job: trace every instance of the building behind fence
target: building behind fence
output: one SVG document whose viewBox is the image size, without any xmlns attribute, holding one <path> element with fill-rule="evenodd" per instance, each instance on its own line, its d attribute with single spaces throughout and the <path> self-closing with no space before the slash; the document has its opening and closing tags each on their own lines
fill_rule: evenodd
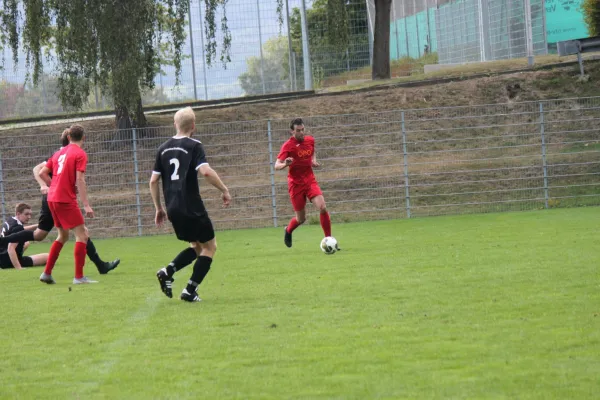
<svg viewBox="0 0 600 400">
<path fill-rule="evenodd" d="M 163 73 L 155 77 L 156 89 L 143 95 L 145 105 L 196 100 L 208 100 L 270 93 L 296 91 L 319 86 L 344 84 L 350 79 L 370 79 L 375 12 L 373 0 L 349 0 L 346 4 L 348 16 L 348 45 L 344 48 L 330 45 L 327 38 L 327 21 L 326 2 L 306 2 L 306 28 L 309 36 L 302 35 L 302 0 L 284 1 L 283 25 L 279 26 L 276 1 L 234 0 L 227 2 L 228 18 L 231 34 L 231 60 L 225 68 L 218 60 L 211 66 L 206 65 L 204 26 L 205 7 L 197 0 L 191 0 L 180 85 L 175 85 L 174 68 L 163 65 Z M 529 31 L 533 55 L 545 54 L 554 48 L 557 41 L 584 37 L 588 35 L 580 9 L 581 0 L 394 0 L 392 4 L 390 34 L 390 54 L 392 61 L 407 57 L 415 59 L 430 53 L 437 53 L 440 64 L 486 61 L 528 56 L 527 36 Z M 46 62 L 39 86 L 34 88 L 26 79 L 25 58 L 21 56 L 19 65 L 13 70 L 10 49 L 3 49 L 1 55 L 5 61 L 4 69 L 0 68 L 0 119 L 14 117 L 64 112 L 56 94 L 57 81 L 50 61 Z M 96 88 L 89 98 L 86 110 L 111 109 L 110 101 Z M 423 74 L 423 66 L 395 70 L 394 74 Z M 304 41 L 310 51 L 310 59 L 304 56 Z M 310 68 L 312 80 L 304 71 Z M 429 57 L 427 62 L 436 62 L 434 57 Z M 214 18 L 220 21 L 222 14 Z"/>
<path fill-rule="evenodd" d="M 550 208 L 600 205 L 600 97 L 462 107 L 388 111 L 375 113 L 321 116 L 305 119 L 307 130 L 316 137 L 318 159 L 323 166 L 316 173 L 335 223 L 344 222 L 454 214 L 531 210 Z M 274 172 L 273 166 L 280 147 L 289 137 L 288 120 L 268 120 L 197 125 L 197 136 L 204 144 L 208 161 L 220 174 L 232 193 L 232 208 L 221 210 L 219 192 L 201 181 L 201 193 L 217 229 L 260 228 L 286 225 L 293 213 L 288 197 L 285 171 Z M 148 186 L 157 147 L 174 133 L 172 127 L 139 130 L 88 132 L 84 146 L 90 156 L 87 174 L 91 203 L 97 217 L 87 221 L 95 237 L 135 236 L 167 232 L 154 227 L 154 211 Z M 32 175 L 32 168 L 59 147 L 58 131 L 55 135 L 0 137 L 0 197 L 2 218 L 12 215 L 14 206 L 22 200 L 36 206 L 40 200 L 39 189 Z M 318 216 L 309 204 L 309 220 L 318 223 Z"/>
</svg>

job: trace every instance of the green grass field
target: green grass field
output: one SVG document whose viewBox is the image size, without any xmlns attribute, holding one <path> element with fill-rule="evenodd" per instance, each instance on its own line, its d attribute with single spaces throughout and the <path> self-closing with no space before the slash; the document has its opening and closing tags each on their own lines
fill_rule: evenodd
<svg viewBox="0 0 600 400">
<path fill-rule="evenodd" d="M 122 257 L 122 266 L 108 275 L 99 277 L 90 263 L 87 274 L 101 281 L 98 285 L 72 286 L 72 245 L 65 248 L 53 275 L 59 284 L 48 286 L 36 281 L 42 269 L 0 271 L 2 322 L 0 349 L 0 398 L 106 399 L 394 399 L 499 398 L 514 399 L 594 399 L 600 397 L 600 254 L 599 207 L 530 212 L 429 218 L 334 225 L 334 233 L 344 251 L 330 257 L 317 249 L 322 234 L 318 226 L 303 226 L 294 234 L 294 248 L 286 249 L 282 242 L 282 228 L 218 232 L 219 250 L 212 269 L 199 292 L 204 301 L 193 305 L 163 296 L 155 277 L 156 270 L 185 246 L 170 236 L 96 241 L 97 248 L 104 258 Z M 176 274 L 175 290 L 178 295 L 191 273 L 191 268 Z M 45 251 L 49 244 L 38 244 L 32 251 Z"/>
</svg>

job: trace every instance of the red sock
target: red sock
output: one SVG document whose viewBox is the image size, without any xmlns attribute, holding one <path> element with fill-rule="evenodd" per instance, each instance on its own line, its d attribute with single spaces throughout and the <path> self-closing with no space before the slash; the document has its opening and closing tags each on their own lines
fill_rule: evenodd
<svg viewBox="0 0 600 400">
<path fill-rule="evenodd" d="M 79 279 L 83 277 L 83 270 L 85 262 L 86 254 L 86 243 L 82 242 L 76 242 L 74 248 L 75 270 L 75 279 Z"/>
<path fill-rule="evenodd" d="M 297 220 L 296 217 L 293 217 L 288 225 L 286 229 L 288 233 L 291 233 L 300 225 Z"/>
<path fill-rule="evenodd" d="M 320 222 L 323 230 L 326 237 L 331 236 L 331 222 L 329 214 L 327 211 L 320 213 Z"/>
<path fill-rule="evenodd" d="M 48 275 L 51 275 L 53 269 L 58 258 L 63 245 L 61 242 L 56 241 L 55 240 L 51 246 L 51 247 L 45 268 L 44 273 Z"/>
</svg>

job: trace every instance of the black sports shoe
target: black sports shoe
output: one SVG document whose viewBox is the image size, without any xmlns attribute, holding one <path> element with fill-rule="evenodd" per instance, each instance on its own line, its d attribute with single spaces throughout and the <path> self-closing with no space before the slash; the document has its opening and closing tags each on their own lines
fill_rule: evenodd
<svg viewBox="0 0 600 400">
<path fill-rule="evenodd" d="M 120 263 L 120 258 L 119 260 L 118 258 L 111 262 L 105 262 L 100 265 L 97 265 L 98 270 L 100 274 L 106 274 L 117 267 Z"/>
<path fill-rule="evenodd" d="M 162 291 L 167 297 L 172 298 L 172 285 L 174 281 L 174 278 L 168 276 L 168 275 L 165 268 L 164 268 L 160 270 L 156 273 Z"/>
<path fill-rule="evenodd" d="M 187 302 L 198 302 L 202 301 L 198 296 L 196 291 L 190 293 L 186 290 L 188 289 L 184 289 L 181 294 L 180 299 Z"/>
<path fill-rule="evenodd" d="M 283 230 L 285 231 L 284 242 L 287 247 L 290 248 L 292 247 L 292 234 L 287 231 L 287 227 Z"/>
</svg>

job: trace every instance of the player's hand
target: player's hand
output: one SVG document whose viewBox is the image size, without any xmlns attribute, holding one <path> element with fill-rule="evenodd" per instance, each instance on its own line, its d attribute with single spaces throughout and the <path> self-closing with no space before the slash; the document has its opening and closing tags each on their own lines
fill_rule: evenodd
<svg viewBox="0 0 600 400">
<path fill-rule="evenodd" d="M 320 164 L 315 160 L 313 160 L 311 161 L 312 167 L 316 168 L 320 167 Z"/>
<path fill-rule="evenodd" d="M 40 191 L 43 195 L 47 195 L 49 189 L 47 185 L 42 185 L 44 186 L 40 186 Z"/>
<path fill-rule="evenodd" d="M 224 208 L 228 207 L 230 204 L 232 200 L 232 196 L 230 195 L 229 191 L 225 191 L 227 192 L 222 193 L 223 207 Z"/>
<path fill-rule="evenodd" d="M 84 207 L 86 217 L 89 218 L 94 218 L 94 212 L 92 208 L 89 205 Z"/>
<path fill-rule="evenodd" d="M 285 159 L 285 164 L 286 166 L 290 166 L 292 163 L 294 159 L 291 157 L 289 157 Z"/>
<path fill-rule="evenodd" d="M 162 226 L 162 224 L 166 221 L 167 217 L 166 212 L 162 209 L 158 210 L 156 210 L 155 219 L 155 224 L 158 226 Z"/>
</svg>

